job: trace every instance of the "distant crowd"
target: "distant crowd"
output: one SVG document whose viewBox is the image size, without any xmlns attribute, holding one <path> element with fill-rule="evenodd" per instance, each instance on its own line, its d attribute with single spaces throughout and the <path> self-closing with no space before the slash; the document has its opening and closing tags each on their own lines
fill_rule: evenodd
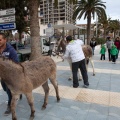
<svg viewBox="0 0 120 120">
<path fill-rule="evenodd" d="M 117 59 L 118 59 L 119 52 L 120 48 L 120 38 L 118 37 L 117 36 L 115 40 L 110 39 L 112 38 L 111 37 L 107 37 L 106 40 L 106 45 L 104 44 L 101 45 L 100 54 L 101 54 L 100 59 L 101 60 L 105 60 L 105 55 L 106 51 L 108 50 L 108 57 L 109 61 L 111 61 L 115 64 Z M 90 42 L 90 46 L 91 46 L 93 51 L 93 55 L 94 55 L 94 51 L 96 44 L 96 42 L 94 38 L 92 38 Z M 107 50 L 105 49 L 107 48 Z"/>
</svg>

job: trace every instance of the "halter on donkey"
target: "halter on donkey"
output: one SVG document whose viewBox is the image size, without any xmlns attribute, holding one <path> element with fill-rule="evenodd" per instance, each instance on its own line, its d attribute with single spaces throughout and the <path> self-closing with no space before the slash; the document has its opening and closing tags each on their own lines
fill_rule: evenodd
<svg viewBox="0 0 120 120">
<path fill-rule="evenodd" d="M 86 66 L 88 70 L 88 68 L 89 60 L 91 64 L 93 69 L 93 76 L 95 76 L 94 64 L 92 58 L 93 54 L 92 53 L 92 48 L 88 45 L 82 45 L 82 48 L 85 56 L 86 62 Z M 60 49 L 62 49 L 64 55 L 66 48 L 66 46 L 67 44 L 65 40 L 61 39 L 58 43 L 58 47 L 57 51 L 59 52 Z M 72 63 L 71 59 L 67 59 L 68 62 L 70 66 L 70 68 L 72 68 Z M 81 76 L 81 71 L 80 74 L 80 79 L 82 79 Z M 68 79 L 70 80 L 73 78 L 71 77 Z M 73 69 L 71 69 L 71 70 L 72 70 Z"/>
</svg>

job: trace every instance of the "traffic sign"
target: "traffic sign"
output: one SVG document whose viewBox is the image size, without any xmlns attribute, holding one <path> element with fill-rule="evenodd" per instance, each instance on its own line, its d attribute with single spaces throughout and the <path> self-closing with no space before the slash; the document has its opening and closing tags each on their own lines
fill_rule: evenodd
<svg viewBox="0 0 120 120">
<path fill-rule="evenodd" d="M 16 23 L 7 23 L 5 24 L 0 24 L 0 30 L 7 30 L 12 29 L 16 29 Z"/>
<path fill-rule="evenodd" d="M 15 21 L 15 15 L 11 15 L 13 16 L 8 16 L 0 18 L 0 23 L 13 22 Z"/>
<path fill-rule="evenodd" d="M 52 26 L 51 23 L 49 23 L 47 24 L 48 28 Z"/>
<path fill-rule="evenodd" d="M 50 28 L 46 28 L 46 36 L 50 37 L 53 36 L 54 32 L 54 28 L 52 27 L 48 27 Z"/>
<path fill-rule="evenodd" d="M 0 10 L 0 16 L 6 16 L 15 14 L 15 8 L 9 8 L 11 9 Z"/>
</svg>

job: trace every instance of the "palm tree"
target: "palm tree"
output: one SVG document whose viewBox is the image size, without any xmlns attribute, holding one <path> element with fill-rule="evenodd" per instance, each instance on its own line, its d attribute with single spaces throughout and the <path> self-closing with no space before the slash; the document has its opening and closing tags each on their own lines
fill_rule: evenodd
<svg viewBox="0 0 120 120">
<path fill-rule="evenodd" d="M 40 51 L 42 50 L 40 42 L 40 33 L 39 35 L 40 30 L 39 25 L 38 10 L 40 1 L 43 1 L 41 0 L 21 0 L 21 2 L 26 2 L 27 6 L 29 10 L 30 18 L 30 25 L 31 41 L 31 55 L 30 59 L 36 59 L 36 58 L 41 56 L 42 52 Z M 0 4 L 1 9 L 3 9 L 7 8 L 6 1 L 9 1 L 9 3 L 16 3 L 19 1 L 17 0 L 2 0 L 4 1 L 0 1 Z M 78 1 L 76 0 L 70 0 L 68 1 L 72 4 L 74 4 Z M 55 6 L 57 6 L 59 0 L 54 0 Z M 6 6 L 4 7 L 5 8 L 1 7 L 2 5 Z M 51 0 L 48 1 L 51 2 Z M 9 8 L 11 7 L 10 5 Z"/>
<path fill-rule="evenodd" d="M 42 52 L 41 51 L 42 47 L 41 49 L 40 38 L 39 29 L 41 28 L 39 28 L 38 9 L 40 0 L 28 0 L 28 6 L 30 13 L 30 25 L 31 39 L 31 59 L 34 59 L 40 56 Z M 69 0 L 69 2 L 72 4 L 74 4 L 78 1 L 76 0 Z M 54 0 L 54 5 L 57 6 L 59 0 Z M 51 2 L 51 0 L 48 1 Z"/>
<path fill-rule="evenodd" d="M 114 39 L 116 37 L 116 33 L 120 28 L 120 24 L 119 20 L 110 20 L 108 24 L 107 30 L 112 33 L 114 33 Z"/>
<path fill-rule="evenodd" d="M 102 26 L 102 27 L 104 30 L 104 36 L 103 36 L 105 40 L 106 36 L 107 30 L 109 22 L 111 18 L 106 19 L 108 18 L 106 16 L 102 16 L 100 17 L 99 17 L 98 21 Z"/>
<path fill-rule="evenodd" d="M 90 16 L 93 16 L 93 20 L 95 17 L 95 13 L 97 14 L 98 18 L 102 15 L 106 16 L 105 7 L 106 9 L 106 7 L 101 0 L 82 0 L 78 1 L 78 2 L 76 6 L 76 8 L 73 15 L 73 19 L 81 19 L 81 18 L 84 14 L 84 19 L 88 18 L 87 19 L 87 43 L 88 45 L 90 41 L 91 29 L 91 19 L 92 17 Z"/>
</svg>

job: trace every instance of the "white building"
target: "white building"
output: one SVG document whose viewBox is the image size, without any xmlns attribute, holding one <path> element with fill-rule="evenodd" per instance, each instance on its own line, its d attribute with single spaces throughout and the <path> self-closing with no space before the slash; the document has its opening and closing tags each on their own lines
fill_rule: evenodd
<svg viewBox="0 0 120 120">
<path fill-rule="evenodd" d="M 50 4 L 49 1 L 50 0 L 43 0 L 40 2 L 40 6 L 38 14 L 40 19 L 39 18 L 40 32 L 40 36 L 45 36 L 46 34 L 46 28 L 48 28 L 48 24 L 53 25 L 58 24 L 56 25 L 64 24 L 73 23 L 74 21 L 72 20 L 73 10 L 73 5 L 71 5 L 68 1 L 70 0 L 59 0 L 58 5 L 58 6 L 56 9 L 54 6 L 54 0 L 51 0 Z"/>
</svg>

